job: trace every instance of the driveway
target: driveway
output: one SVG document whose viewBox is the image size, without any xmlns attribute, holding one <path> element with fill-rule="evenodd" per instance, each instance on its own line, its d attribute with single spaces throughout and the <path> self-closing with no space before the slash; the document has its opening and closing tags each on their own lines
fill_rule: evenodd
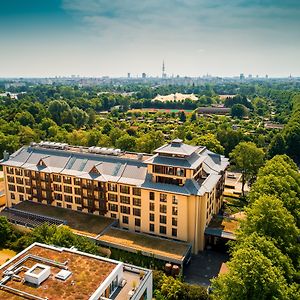
<svg viewBox="0 0 300 300">
<path fill-rule="evenodd" d="M 218 275 L 220 269 L 223 262 L 225 262 L 229 259 L 229 255 L 225 253 L 219 252 L 212 250 L 206 250 L 196 255 L 193 255 L 189 265 L 186 266 L 184 272 L 184 281 L 185 281 L 191 284 L 196 284 L 208 287 L 210 284 L 210 280 Z"/>
</svg>

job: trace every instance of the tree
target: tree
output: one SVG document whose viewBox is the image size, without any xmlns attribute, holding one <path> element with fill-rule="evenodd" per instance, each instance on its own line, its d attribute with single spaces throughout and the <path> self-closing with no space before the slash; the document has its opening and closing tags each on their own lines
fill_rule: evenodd
<svg viewBox="0 0 300 300">
<path fill-rule="evenodd" d="M 223 147 L 217 139 L 215 135 L 211 133 L 209 133 L 205 135 L 202 135 L 194 140 L 193 143 L 196 145 L 204 146 L 209 149 L 209 150 L 217 153 L 222 154 L 224 153 L 224 149 Z"/>
<path fill-rule="evenodd" d="M 54 100 L 49 103 L 48 110 L 51 115 L 52 119 L 59 125 L 63 124 L 62 119 L 63 112 L 70 111 L 70 107 L 68 103 L 63 100 Z"/>
<path fill-rule="evenodd" d="M 271 260 L 265 256 L 257 249 L 245 248 L 241 248 L 234 252 L 231 261 L 227 263 L 229 272 L 220 276 L 212 281 L 213 299 L 218 300 L 237 300 L 244 299 L 251 300 L 288 299 L 288 292 L 287 283 L 280 268 L 273 265 Z"/>
<path fill-rule="evenodd" d="M 250 142 L 240 142 L 234 149 L 230 154 L 230 156 L 235 164 L 237 169 L 239 169 L 242 173 L 242 193 L 244 197 L 244 187 L 247 180 L 253 179 L 256 175 L 259 169 L 263 165 L 264 159 L 264 153 L 262 149 L 258 148 L 254 143 Z"/>
<path fill-rule="evenodd" d="M 267 161 L 266 165 L 259 170 L 258 177 L 257 181 L 254 183 L 249 194 L 250 203 L 256 201 L 261 195 L 265 195 L 274 196 L 281 200 L 283 204 L 295 218 L 298 228 L 300 225 L 300 204 L 299 200 L 300 196 L 300 175 L 297 166 L 289 156 L 285 155 L 278 155 Z"/>
<path fill-rule="evenodd" d="M 15 118 L 21 125 L 26 126 L 33 126 L 33 125 L 35 122 L 35 120 L 31 113 L 27 111 L 22 111 L 24 112 L 17 113 Z"/>
<path fill-rule="evenodd" d="M 236 243 L 233 245 L 233 249 L 231 249 L 232 254 L 239 249 L 251 249 L 260 251 L 264 256 L 271 260 L 273 266 L 275 266 L 279 268 L 283 271 L 283 275 L 288 282 L 292 283 L 294 277 L 296 272 L 291 260 L 288 256 L 282 253 L 275 245 L 273 241 L 269 237 L 260 235 L 256 231 L 250 234 L 243 234 L 243 230 L 242 233 L 238 235 Z"/>
<path fill-rule="evenodd" d="M 242 118 L 246 116 L 247 116 L 248 112 L 247 109 L 244 105 L 240 104 L 236 104 L 231 107 L 231 116 L 233 117 Z"/>
<path fill-rule="evenodd" d="M 271 158 L 275 156 L 275 155 L 282 154 L 286 153 L 286 142 L 284 137 L 281 133 L 277 133 L 273 138 L 269 146 L 268 152 L 268 156 Z"/>
<path fill-rule="evenodd" d="M 186 115 L 184 111 L 180 111 L 179 115 L 179 119 L 181 122 L 185 122 L 186 120 Z"/>
<path fill-rule="evenodd" d="M 12 229 L 10 223 L 8 222 L 6 217 L 2 216 L 0 216 L 0 247 L 6 246 L 5 245 L 11 237 L 12 231 Z"/>
<path fill-rule="evenodd" d="M 297 242 L 300 232 L 296 226 L 294 217 L 290 213 L 283 205 L 283 203 L 278 199 L 272 196 L 263 195 L 255 201 L 250 207 L 246 209 L 247 217 L 244 221 L 241 222 L 241 231 L 242 236 L 246 236 L 256 232 L 258 235 L 262 236 L 269 237 L 280 250 L 291 257 L 294 262 L 299 258 L 300 252 L 299 246 Z"/>
<path fill-rule="evenodd" d="M 77 107 L 73 107 L 71 110 L 72 116 L 73 116 L 76 128 L 78 129 L 87 124 L 89 117 L 87 113 L 81 109 L 80 109 Z"/>
<path fill-rule="evenodd" d="M 141 137 L 137 139 L 136 143 L 136 147 L 137 151 L 144 153 L 152 153 L 153 151 L 154 150 L 163 145 L 164 141 L 164 136 L 162 132 L 160 131 L 151 131 L 151 132 L 141 136 Z"/>
<path fill-rule="evenodd" d="M 126 134 L 117 139 L 116 143 L 116 147 L 122 149 L 120 150 L 131 151 L 135 151 L 136 143 L 136 138 L 127 134 Z"/>
</svg>

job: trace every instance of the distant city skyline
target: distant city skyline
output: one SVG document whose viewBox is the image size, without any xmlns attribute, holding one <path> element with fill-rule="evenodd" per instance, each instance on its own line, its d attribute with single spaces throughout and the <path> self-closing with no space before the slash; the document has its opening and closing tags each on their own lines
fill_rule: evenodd
<svg viewBox="0 0 300 300">
<path fill-rule="evenodd" d="M 79 75 L 89 77 L 109 76 L 114 77 L 140 76 L 145 73 L 149 76 L 162 76 L 162 62 L 165 61 L 165 73 L 169 76 L 174 75 L 198 77 L 206 74 L 223 77 L 239 76 L 240 73 L 263 77 L 267 74 L 272 77 L 300 76 L 300 2 L 296 0 L 229 0 L 225 1 L 193 0 L 87 0 L 83 1 L 77 0 L 10 0 L 1 2 L 0 21 L 1 53 L 0 58 L 0 77 L 47 77 Z"/>
</svg>

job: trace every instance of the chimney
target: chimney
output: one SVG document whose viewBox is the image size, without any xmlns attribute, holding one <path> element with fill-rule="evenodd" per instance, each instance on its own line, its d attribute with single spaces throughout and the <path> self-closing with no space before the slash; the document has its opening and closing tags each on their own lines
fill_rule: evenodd
<svg viewBox="0 0 300 300">
<path fill-rule="evenodd" d="M 137 156 L 138 160 L 143 160 L 143 153 L 138 153 Z"/>
<path fill-rule="evenodd" d="M 3 158 L 4 160 L 8 160 L 10 155 L 9 154 L 5 149 L 3 153 Z"/>
</svg>

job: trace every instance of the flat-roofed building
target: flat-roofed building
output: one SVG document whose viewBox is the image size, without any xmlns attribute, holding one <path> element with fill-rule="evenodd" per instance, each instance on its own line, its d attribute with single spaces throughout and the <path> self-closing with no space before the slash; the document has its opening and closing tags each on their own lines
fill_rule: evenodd
<svg viewBox="0 0 300 300">
<path fill-rule="evenodd" d="M 117 219 L 121 228 L 160 236 L 168 238 L 192 243 L 194 253 L 204 249 L 204 232 L 213 215 L 218 212 L 222 204 L 222 195 L 224 187 L 225 171 L 228 165 L 228 159 L 212 152 L 203 147 L 184 144 L 182 140 L 176 139 L 169 143 L 155 150 L 154 155 L 124 152 L 112 149 L 94 147 L 86 148 L 46 142 L 23 147 L 10 156 L 6 155 L 1 163 L 4 170 L 7 200 L 7 206 L 9 207 L 26 200 L 104 216 Z"/>
<path fill-rule="evenodd" d="M 19 299 L 58 299 L 71 300 L 75 299 L 90 300 L 122 300 L 126 299 L 141 300 L 152 299 L 152 271 L 147 269 L 127 264 L 114 260 L 78 251 L 73 248 L 65 248 L 46 245 L 38 243 L 34 243 L 0 267 L 0 273 L 3 277 L 0 281 L 0 299 L 12 300 Z"/>
</svg>

